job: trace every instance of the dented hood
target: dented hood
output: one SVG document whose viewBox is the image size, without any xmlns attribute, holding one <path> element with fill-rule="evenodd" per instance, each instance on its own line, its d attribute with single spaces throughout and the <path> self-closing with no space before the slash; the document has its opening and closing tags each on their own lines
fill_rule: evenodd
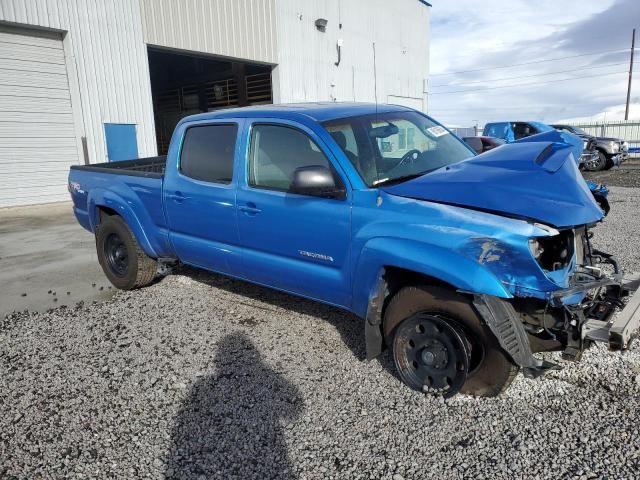
<svg viewBox="0 0 640 480">
<path fill-rule="evenodd" d="M 399 196 L 461 206 L 540 222 L 556 227 L 567 227 L 593 223 L 602 219 L 603 214 L 579 171 L 572 153 L 572 147 L 564 143 L 526 142 L 505 145 L 467 160 L 439 169 L 419 177 L 393 186 L 381 187 L 387 193 Z"/>
</svg>

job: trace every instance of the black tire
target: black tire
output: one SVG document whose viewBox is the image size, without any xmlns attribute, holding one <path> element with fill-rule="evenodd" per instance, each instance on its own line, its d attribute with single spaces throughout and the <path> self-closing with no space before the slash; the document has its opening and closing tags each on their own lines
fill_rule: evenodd
<svg viewBox="0 0 640 480">
<path fill-rule="evenodd" d="M 604 169 L 606 165 L 607 159 L 606 155 L 602 152 L 598 150 L 597 152 L 597 156 L 594 160 L 586 162 L 582 165 L 582 168 L 587 171 L 600 171 Z"/>
<path fill-rule="evenodd" d="M 99 262 L 105 274 L 111 283 L 119 289 L 128 290 L 139 288 L 149 285 L 153 280 L 157 271 L 157 264 L 156 260 L 147 256 L 141 248 L 124 220 L 120 216 L 106 216 L 96 229 L 96 246 Z"/>
<path fill-rule="evenodd" d="M 387 306 L 384 317 L 384 332 L 387 343 L 393 349 L 395 344 L 393 340 L 398 326 L 405 320 L 420 312 L 442 315 L 456 322 L 456 326 L 464 333 L 471 346 L 469 372 L 460 393 L 483 397 L 494 397 L 505 391 L 515 378 L 519 370 L 508 355 L 501 347 L 492 332 L 481 320 L 469 299 L 444 288 L 433 286 L 408 286 L 396 293 Z M 397 352 L 393 352 L 395 360 Z"/>
<path fill-rule="evenodd" d="M 602 169 L 605 170 L 609 170 L 615 166 L 613 161 L 611 157 L 607 157 L 607 160 L 604 168 Z"/>
<path fill-rule="evenodd" d="M 604 152 L 600 151 L 598 151 L 598 161 L 597 166 L 592 170 L 595 171 L 601 171 L 606 169 L 610 162 L 607 156 Z"/>
</svg>

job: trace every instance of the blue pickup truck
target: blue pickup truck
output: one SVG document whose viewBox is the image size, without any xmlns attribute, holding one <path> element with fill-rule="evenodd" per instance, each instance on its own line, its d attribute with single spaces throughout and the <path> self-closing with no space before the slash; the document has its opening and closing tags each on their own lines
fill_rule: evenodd
<svg viewBox="0 0 640 480">
<path fill-rule="evenodd" d="M 570 131 L 557 129 L 541 122 L 531 121 L 504 121 L 498 122 L 487 123 L 483 130 L 483 135 L 498 138 L 508 143 L 531 140 L 536 141 L 543 139 L 561 139 L 563 142 L 574 145 L 575 149 L 574 157 L 580 166 L 584 166 L 588 170 L 593 170 L 594 163 L 599 158 L 596 148 L 596 143 L 594 138 L 584 138 Z"/>
<path fill-rule="evenodd" d="M 481 396 L 496 396 L 510 384 L 519 370 L 532 377 L 557 366 L 536 356 L 541 351 L 562 351 L 566 359 L 576 360 L 595 341 L 607 342 L 612 349 L 626 350 L 640 322 L 640 298 L 635 277 L 624 277 L 612 256 L 595 249 L 590 242 L 591 230 L 604 216 L 579 173 L 569 145 L 558 142 L 530 142 L 509 144 L 477 156 L 458 138 L 426 115 L 400 106 L 330 103 L 253 107 L 200 114 L 182 119 L 174 132 L 167 157 L 71 167 L 68 184 L 79 224 L 95 234 L 98 257 L 107 277 L 117 288 L 130 289 L 147 286 L 165 265 L 178 262 L 239 278 L 346 309 L 363 318 L 367 357 L 372 359 L 389 347 L 400 378 L 413 389 L 449 396 L 459 392 Z"/>
</svg>

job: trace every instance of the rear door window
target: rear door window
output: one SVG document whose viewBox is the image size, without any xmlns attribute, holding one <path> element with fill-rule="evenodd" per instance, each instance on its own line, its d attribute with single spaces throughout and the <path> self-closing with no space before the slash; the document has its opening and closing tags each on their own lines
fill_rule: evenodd
<svg viewBox="0 0 640 480">
<path fill-rule="evenodd" d="M 185 134 L 180 160 L 180 172 L 184 175 L 194 179 L 214 183 L 229 184 L 232 180 L 236 141 L 238 128 L 237 124 L 216 124 L 190 127 Z"/>
</svg>

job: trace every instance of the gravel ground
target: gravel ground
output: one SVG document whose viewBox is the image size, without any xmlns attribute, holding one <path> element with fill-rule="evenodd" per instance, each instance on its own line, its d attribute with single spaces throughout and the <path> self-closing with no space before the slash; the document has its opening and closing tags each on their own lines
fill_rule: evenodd
<svg viewBox="0 0 640 480">
<path fill-rule="evenodd" d="M 196 271 L 185 271 L 138 292 L 121 292 L 105 303 L 33 313 L 11 314 L 0 322 L 0 478 L 192 478 L 196 479 L 267 478 L 403 479 L 442 478 L 637 478 L 640 465 L 640 345 L 620 356 L 597 347 L 586 353 L 581 364 L 564 363 L 565 368 L 534 381 L 519 376 L 507 393 L 496 399 L 455 398 L 447 401 L 408 390 L 394 375 L 388 355 L 367 364 L 364 360 L 362 321 L 344 312 L 255 286 Z M 596 231 L 596 244 L 617 254 L 626 268 L 640 270 L 638 201 L 640 189 L 612 188 L 612 213 Z"/>
<path fill-rule="evenodd" d="M 590 179 L 609 186 L 630 187 L 640 187 L 640 161 L 636 160 L 629 160 L 620 167 L 613 168 L 609 170 L 598 172 L 589 172 L 583 171 L 583 175 L 586 179 Z"/>
</svg>

